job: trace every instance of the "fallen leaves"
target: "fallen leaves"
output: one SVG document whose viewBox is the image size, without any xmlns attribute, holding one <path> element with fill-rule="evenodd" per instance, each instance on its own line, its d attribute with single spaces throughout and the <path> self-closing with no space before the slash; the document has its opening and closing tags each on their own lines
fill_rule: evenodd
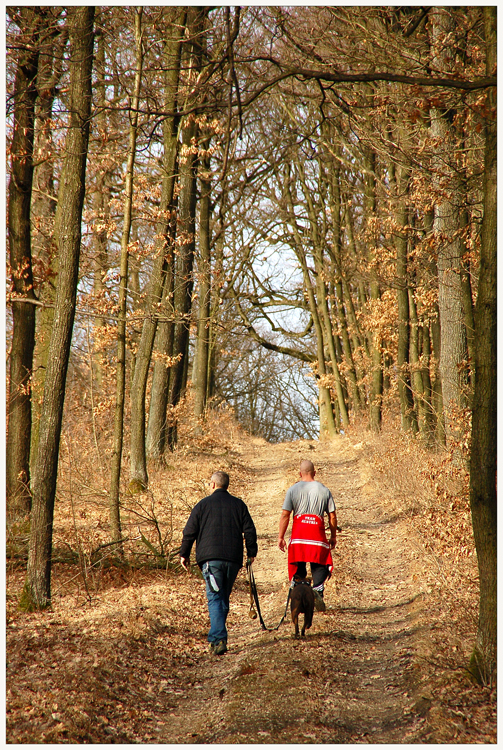
<svg viewBox="0 0 503 750">
<path fill-rule="evenodd" d="M 74 564 L 56 563 L 52 585 L 58 593 L 52 611 L 23 615 L 16 611 L 16 595 L 21 589 L 25 572 L 12 565 L 7 574 L 7 734 L 9 743 L 122 744 L 157 743 L 172 735 L 178 725 L 185 742 L 249 742 L 255 721 L 266 741 L 291 742 L 293 737 L 324 744 L 336 737 L 367 742 L 384 729 L 370 719 L 359 734 L 346 734 L 346 717 L 365 710 L 362 698 L 366 690 L 401 707 L 408 722 L 401 737 L 441 742 L 495 742 L 495 693 L 469 684 L 463 672 L 477 622 L 476 567 L 464 503 L 452 501 L 452 488 L 444 495 L 445 482 L 458 481 L 459 477 L 439 477 L 440 501 L 430 483 L 436 466 L 425 467 L 424 458 L 401 439 L 384 438 L 377 444 L 369 434 L 358 440 L 358 455 L 345 440 L 335 447 L 315 448 L 322 475 L 346 488 L 341 505 L 351 500 L 362 514 L 378 503 L 385 517 L 399 522 L 418 546 L 416 567 L 409 578 L 386 578 L 374 591 L 384 606 L 375 608 L 373 625 L 363 622 L 359 607 L 369 606 L 369 569 L 392 561 L 379 562 L 373 553 L 380 546 L 381 528 L 346 528 L 337 551 L 335 582 L 338 602 L 355 601 L 356 612 L 334 609 L 323 620 L 325 631 L 301 643 L 292 643 L 286 629 L 273 636 L 269 648 L 260 631 L 233 671 L 230 659 L 217 664 L 227 679 L 215 685 L 214 697 L 220 711 L 203 732 L 186 719 L 186 705 L 201 712 L 205 706 L 208 660 L 206 637 L 209 622 L 202 578 L 150 567 L 146 558 L 144 568 L 100 567 L 88 582 L 89 598 Z M 248 498 L 258 487 L 245 450 L 263 468 L 285 461 L 285 476 L 295 482 L 298 458 L 307 448 L 305 444 L 268 445 L 265 441 L 250 443 L 235 431 L 233 446 L 213 433 L 204 442 L 204 455 L 195 441 L 171 457 L 177 469 L 152 472 L 153 497 L 143 507 L 170 526 L 172 549 L 178 544 L 191 502 L 202 496 L 198 489 L 216 466 L 230 471 L 235 494 Z M 395 675 L 383 655 L 382 622 L 385 601 L 394 597 L 402 608 L 408 585 L 425 586 L 432 592 L 418 602 L 414 615 L 419 640 L 405 641 L 406 633 L 398 632 L 388 651 L 397 671 Z M 306 678 L 314 695 L 332 694 L 323 712 L 312 705 L 309 723 L 288 717 L 292 700 L 305 695 Z M 104 540 L 107 531 L 102 508 L 82 500 L 81 530 Z M 229 621 L 234 633 L 245 626 L 248 595 L 244 577 L 237 580 Z M 231 728 L 229 710 L 249 717 L 249 686 L 256 692 L 256 710 L 248 727 Z M 71 521 L 62 501 L 57 508 L 57 534 L 71 539 Z M 259 512 L 276 514 L 275 503 L 284 486 L 280 481 L 274 491 L 264 482 L 267 502 Z M 262 595 L 264 611 L 285 600 L 280 584 Z M 412 686 L 419 680 L 421 692 L 414 698 Z M 275 723 L 275 715 L 287 723 L 281 731 Z M 413 703 L 427 695 L 414 715 Z M 146 536 L 155 529 L 147 524 L 141 528 Z M 180 493 L 179 475 L 187 478 Z M 345 450 L 350 461 L 340 463 Z"/>
</svg>

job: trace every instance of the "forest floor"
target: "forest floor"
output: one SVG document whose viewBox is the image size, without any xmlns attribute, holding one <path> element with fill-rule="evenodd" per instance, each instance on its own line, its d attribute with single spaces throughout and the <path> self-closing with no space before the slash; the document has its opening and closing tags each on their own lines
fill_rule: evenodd
<svg viewBox="0 0 503 750">
<path fill-rule="evenodd" d="M 300 460 L 308 456 L 316 466 L 318 479 L 330 488 L 336 501 L 340 533 L 334 555 L 334 572 L 326 587 L 326 613 L 315 612 L 313 625 L 304 639 L 295 640 L 289 614 L 279 629 L 261 630 L 258 620 L 249 618 L 250 599 L 244 568 L 238 577 L 231 599 L 228 652 L 219 658 L 210 654 L 206 638 L 209 624 L 203 582 L 197 571 L 105 568 L 85 585 L 77 567 L 60 562 L 53 566 L 54 607 L 45 613 L 22 614 L 15 608 L 24 577 L 23 568 L 7 565 L 7 743 L 128 744 L 381 744 L 496 743 L 496 689 L 473 685 L 466 672 L 476 628 L 477 568 L 468 533 L 467 509 L 448 504 L 439 512 L 407 467 L 407 450 L 394 464 L 393 450 L 372 438 L 341 437 L 329 442 L 301 441 L 273 445 L 241 434 L 227 448 L 180 456 L 173 481 L 182 482 L 181 471 L 206 479 L 219 467 L 231 473 L 230 491 L 246 500 L 259 534 L 259 553 L 253 567 L 265 624 L 275 628 L 283 615 L 288 591 L 287 558 L 277 547 L 277 527 L 285 490 L 296 480 Z M 173 539 L 179 542 L 189 507 L 176 508 Z M 195 480 L 193 500 L 203 496 L 202 485 Z"/>
</svg>

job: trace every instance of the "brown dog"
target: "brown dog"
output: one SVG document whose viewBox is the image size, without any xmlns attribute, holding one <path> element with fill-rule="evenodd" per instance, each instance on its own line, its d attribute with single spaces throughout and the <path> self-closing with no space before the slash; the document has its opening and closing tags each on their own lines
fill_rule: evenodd
<svg viewBox="0 0 503 750">
<path fill-rule="evenodd" d="M 299 576 L 295 575 L 293 579 L 294 585 L 291 591 L 290 601 L 291 605 L 291 613 L 292 621 L 295 626 L 295 638 L 305 637 L 305 631 L 311 627 L 313 618 L 314 606 L 314 594 L 309 579 L 304 579 Z M 298 619 L 300 613 L 304 614 L 304 621 L 301 633 L 299 634 L 299 628 Z"/>
</svg>

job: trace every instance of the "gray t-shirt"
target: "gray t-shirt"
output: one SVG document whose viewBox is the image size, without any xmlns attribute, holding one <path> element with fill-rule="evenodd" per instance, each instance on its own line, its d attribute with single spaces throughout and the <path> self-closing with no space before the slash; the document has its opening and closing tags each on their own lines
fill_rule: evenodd
<svg viewBox="0 0 503 750">
<path fill-rule="evenodd" d="M 315 514 L 322 517 L 324 513 L 336 512 L 335 504 L 330 490 L 321 483 L 317 481 L 308 482 L 304 481 L 300 481 L 288 488 L 282 510 L 293 511 L 294 516 L 308 513 Z"/>
</svg>

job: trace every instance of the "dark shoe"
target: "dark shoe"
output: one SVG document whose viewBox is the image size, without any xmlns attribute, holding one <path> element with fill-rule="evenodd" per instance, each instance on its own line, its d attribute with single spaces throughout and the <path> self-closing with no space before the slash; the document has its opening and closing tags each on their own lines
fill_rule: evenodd
<svg viewBox="0 0 503 750">
<path fill-rule="evenodd" d="M 225 640 L 222 640 L 217 643 L 213 645 L 213 653 L 216 655 L 221 655 L 228 651 L 227 650 L 227 644 Z"/>
<path fill-rule="evenodd" d="M 313 590 L 314 594 L 315 602 L 315 609 L 322 612 L 326 611 L 326 605 L 324 601 L 323 597 L 317 590 Z"/>
</svg>

